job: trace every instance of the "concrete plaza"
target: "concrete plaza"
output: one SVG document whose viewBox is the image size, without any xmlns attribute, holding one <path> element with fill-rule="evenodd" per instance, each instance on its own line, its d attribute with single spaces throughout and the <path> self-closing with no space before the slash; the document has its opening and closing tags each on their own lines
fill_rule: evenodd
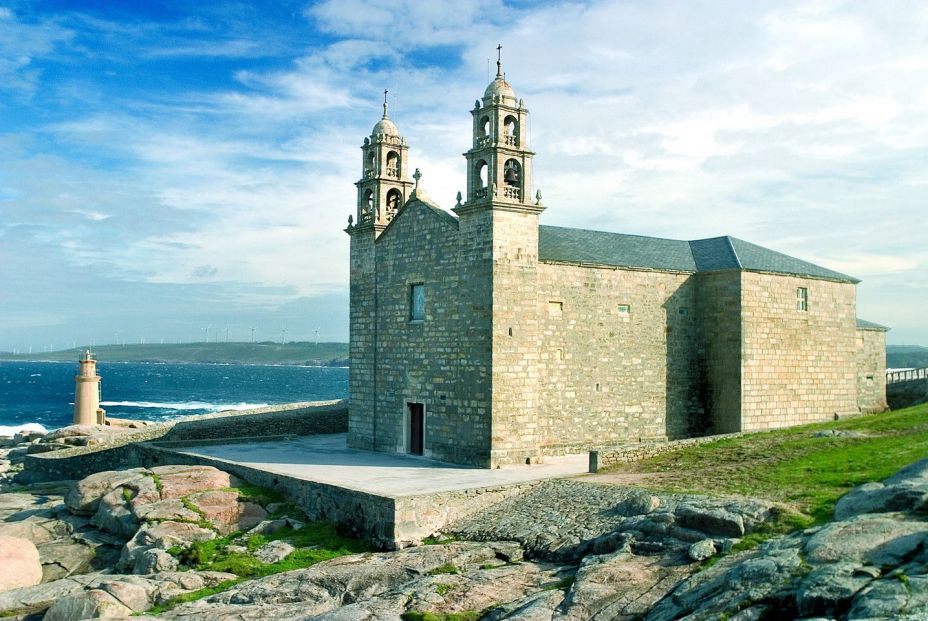
<svg viewBox="0 0 928 621">
<path fill-rule="evenodd" d="M 588 472 L 588 454 L 547 458 L 543 464 L 507 467 L 493 470 L 464 467 L 415 456 L 371 452 L 347 448 L 347 434 L 328 434 L 270 441 L 216 445 L 190 446 L 175 450 L 180 453 L 213 458 L 303 480 L 317 482 L 382 496 L 397 497 L 516 484 L 545 479 L 575 476 Z"/>
</svg>

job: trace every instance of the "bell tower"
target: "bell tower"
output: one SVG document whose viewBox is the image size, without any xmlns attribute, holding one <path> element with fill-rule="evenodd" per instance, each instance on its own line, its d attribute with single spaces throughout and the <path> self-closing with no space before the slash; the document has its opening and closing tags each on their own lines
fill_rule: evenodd
<svg viewBox="0 0 928 621">
<path fill-rule="evenodd" d="M 373 227 L 377 236 L 393 218 L 399 209 L 407 200 L 412 184 L 406 177 L 408 169 L 408 145 L 388 116 L 387 90 L 384 90 L 383 117 L 374 125 L 370 138 L 365 138 L 362 147 L 362 177 L 356 184 L 358 191 L 358 201 L 356 217 L 356 227 Z"/>
<path fill-rule="evenodd" d="M 511 85 L 505 80 L 501 60 L 501 46 L 498 46 L 497 75 L 487 87 L 482 99 L 475 101 L 475 106 L 471 113 L 473 117 L 472 148 L 464 154 L 467 161 L 467 194 L 465 206 L 493 203 L 494 207 L 540 212 L 543 208 L 532 202 L 532 158 L 534 153 L 528 149 L 527 136 L 528 111 L 521 99 L 517 99 Z"/>
<path fill-rule="evenodd" d="M 539 424 L 537 402 L 541 335 L 536 294 L 538 287 L 538 238 L 539 216 L 543 210 L 539 193 L 532 198 L 532 153 L 527 142 L 528 111 L 505 78 L 498 54 L 497 74 L 471 112 L 473 119 L 473 147 L 465 153 L 467 169 L 467 199 L 453 208 L 459 217 L 459 235 L 461 246 L 461 269 L 468 284 L 461 292 L 473 326 L 469 330 L 485 340 L 483 365 L 490 370 L 489 395 L 489 467 L 540 460 L 545 431 Z"/>
</svg>

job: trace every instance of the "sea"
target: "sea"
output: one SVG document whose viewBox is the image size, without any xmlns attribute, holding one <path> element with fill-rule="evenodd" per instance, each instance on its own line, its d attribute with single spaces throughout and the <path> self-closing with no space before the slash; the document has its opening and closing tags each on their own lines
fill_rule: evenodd
<svg viewBox="0 0 928 621">
<path fill-rule="evenodd" d="M 343 367 L 319 367 L 271 365 L 138 363 L 98 362 L 97 371 L 102 378 L 101 405 L 110 417 L 152 421 L 165 421 L 181 417 L 225 410 L 243 410 L 285 403 L 346 398 L 348 390 L 348 369 Z M 20 429 L 50 430 L 72 424 L 76 362 L 36 362 L 0 361 L 0 436 L 11 435 Z"/>
</svg>

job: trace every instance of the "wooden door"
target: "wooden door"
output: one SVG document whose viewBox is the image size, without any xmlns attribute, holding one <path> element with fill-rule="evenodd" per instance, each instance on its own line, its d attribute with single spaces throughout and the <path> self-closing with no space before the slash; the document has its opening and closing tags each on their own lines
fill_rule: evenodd
<svg viewBox="0 0 928 621">
<path fill-rule="evenodd" d="M 409 440 L 409 453 L 417 455 L 422 455 L 424 442 L 424 405 L 420 403 L 409 403 L 409 431 L 410 435 Z"/>
</svg>

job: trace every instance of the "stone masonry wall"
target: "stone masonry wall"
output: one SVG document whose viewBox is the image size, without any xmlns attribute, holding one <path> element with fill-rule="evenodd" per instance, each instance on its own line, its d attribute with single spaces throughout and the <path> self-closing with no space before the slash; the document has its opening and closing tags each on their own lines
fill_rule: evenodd
<svg viewBox="0 0 928 621">
<path fill-rule="evenodd" d="M 856 333 L 857 405 L 861 413 L 883 412 L 888 408 L 886 392 L 886 361 L 885 348 L 886 334 L 885 330 L 857 329 Z"/>
<path fill-rule="evenodd" d="M 458 224 L 418 201 L 408 203 L 376 243 L 377 285 L 377 357 L 375 450 L 406 453 L 409 449 L 408 403 L 423 403 L 425 412 L 424 455 L 454 462 L 489 467 L 490 433 L 489 407 L 490 391 L 489 311 L 491 300 L 486 284 L 461 267 L 461 262 L 477 260 L 486 253 L 479 250 L 465 257 L 458 243 L 459 238 L 470 240 L 485 223 L 474 219 Z M 423 284 L 425 293 L 425 320 L 410 320 L 410 289 L 413 284 Z"/>
<path fill-rule="evenodd" d="M 770 274 L 742 272 L 742 431 L 749 431 L 804 424 L 857 413 L 857 384 L 856 301 L 854 284 Z M 797 287 L 808 289 L 808 311 L 797 310 Z"/>
<path fill-rule="evenodd" d="M 742 431 L 742 377 L 741 356 L 742 340 L 741 307 L 741 271 L 732 271 L 699 274 L 696 279 L 699 338 L 695 345 L 698 349 L 700 378 L 697 384 L 705 410 L 705 415 L 697 423 L 697 432 L 731 433 Z"/>
<path fill-rule="evenodd" d="M 348 445 L 353 448 L 373 450 L 375 432 L 373 420 L 374 404 L 374 386 L 373 377 L 375 365 L 374 357 L 376 338 L 375 326 L 376 302 L 372 293 L 374 286 L 374 228 L 366 230 L 353 231 L 350 243 L 350 276 L 349 295 L 350 299 L 349 332 L 349 426 Z"/>
<path fill-rule="evenodd" d="M 96 472 L 142 466 L 138 447 L 142 442 L 161 442 L 179 444 L 191 442 L 204 443 L 220 440 L 250 439 L 286 435 L 310 435 L 346 432 L 348 413 L 345 401 L 329 402 L 310 402 L 188 417 L 169 423 L 149 426 L 136 431 L 120 435 L 109 444 L 90 447 L 78 447 L 45 453 L 26 455 L 24 472 L 29 481 L 45 481 L 79 479 Z"/>
<path fill-rule="evenodd" d="M 492 215 L 493 266 L 492 279 L 492 452 L 491 467 L 530 461 L 540 455 L 543 437 L 539 419 L 539 323 L 536 296 L 538 285 L 538 214 L 493 209 Z"/>
<path fill-rule="evenodd" d="M 686 436 L 690 420 L 700 412 L 695 355 L 696 304 L 692 275 L 541 263 L 539 269 L 537 302 L 541 328 L 540 395 L 545 450 L 549 453 L 578 451 L 589 447 Z M 620 312 L 620 305 L 628 306 L 628 313 Z"/>
</svg>

